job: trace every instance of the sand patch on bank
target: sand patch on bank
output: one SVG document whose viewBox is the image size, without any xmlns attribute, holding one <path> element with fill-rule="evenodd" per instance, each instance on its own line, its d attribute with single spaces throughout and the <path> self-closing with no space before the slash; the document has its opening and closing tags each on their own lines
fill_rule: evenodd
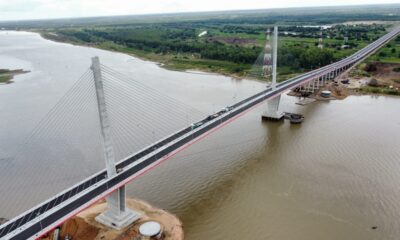
<svg viewBox="0 0 400 240">
<path fill-rule="evenodd" d="M 94 218 L 107 209 L 107 205 L 105 201 L 102 201 L 85 210 L 74 217 L 70 219 L 61 226 L 61 230 L 60 239 L 64 239 L 67 234 L 73 238 L 71 239 L 88 240 L 128 240 L 135 239 L 139 236 L 138 231 L 140 225 L 145 222 L 151 220 L 159 222 L 163 229 L 163 239 L 168 240 L 184 240 L 184 235 L 181 221 L 176 216 L 161 209 L 154 207 L 143 201 L 135 199 L 127 199 L 126 203 L 127 207 L 137 212 L 141 213 L 141 218 L 130 226 L 127 227 L 121 230 L 116 230 L 105 226 L 97 222 Z M 54 230 L 40 239 L 51 240 L 53 239 Z"/>
</svg>

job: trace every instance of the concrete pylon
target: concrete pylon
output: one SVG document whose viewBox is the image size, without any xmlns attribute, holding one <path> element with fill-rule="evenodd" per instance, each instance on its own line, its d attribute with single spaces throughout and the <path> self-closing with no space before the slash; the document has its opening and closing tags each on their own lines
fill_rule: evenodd
<svg viewBox="0 0 400 240">
<path fill-rule="evenodd" d="M 267 120 L 278 121 L 283 119 L 284 115 L 279 109 L 280 102 L 281 98 L 281 95 L 279 95 L 274 98 L 269 100 L 268 100 L 266 112 L 262 115 L 262 118 Z"/>
<path fill-rule="evenodd" d="M 267 109 L 265 113 L 262 116 L 263 119 L 279 121 L 279 120 L 283 119 L 284 115 L 283 113 L 279 111 L 279 107 L 280 103 L 281 95 L 279 95 L 272 99 L 268 100 L 267 105 Z M 276 81 L 277 75 L 277 60 L 278 38 L 278 27 L 276 26 L 274 27 L 273 48 L 273 57 L 272 78 L 272 82 L 271 86 L 273 90 L 276 89 L 277 79 Z"/>
<path fill-rule="evenodd" d="M 106 106 L 100 62 L 98 57 L 94 57 L 92 60 L 92 64 L 91 69 L 93 73 L 97 99 L 99 116 L 103 141 L 104 154 L 108 178 L 114 177 L 117 173 L 115 163 L 114 152 L 111 139 L 111 131 Z M 95 220 L 109 227 L 117 229 L 121 229 L 129 225 L 140 218 L 139 214 L 129 209 L 127 209 L 125 203 L 126 200 L 125 185 L 114 192 L 106 198 L 108 207 L 107 211 L 97 216 Z"/>
<path fill-rule="evenodd" d="M 273 46 L 273 61 L 272 78 L 272 84 L 271 84 L 273 91 L 276 87 L 277 81 L 277 59 L 278 41 L 278 28 L 276 25 L 274 28 Z"/>
</svg>

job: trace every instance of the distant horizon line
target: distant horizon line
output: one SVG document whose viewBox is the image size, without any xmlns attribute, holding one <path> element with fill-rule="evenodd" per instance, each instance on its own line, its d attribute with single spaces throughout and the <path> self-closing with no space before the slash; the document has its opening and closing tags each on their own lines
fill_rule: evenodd
<svg viewBox="0 0 400 240">
<path fill-rule="evenodd" d="M 195 11 L 173 12 L 165 12 L 143 13 L 131 14 L 109 15 L 103 15 L 83 16 L 71 17 L 49 18 L 34 18 L 30 19 L 8 20 L 0 20 L 0 23 L 8 23 L 38 21 L 76 20 L 83 19 L 102 18 L 125 17 L 136 17 L 134 16 L 141 17 L 152 16 L 175 15 L 195 14 L 214 13 L 224 13 L 246 11 L 262 11 L 273 10 L 296 9 L 306 9 L 329 8 L 341 8 L 365 6 L 379 6 L 396 5 L 400 5 L 400 3 L 374 3 L 370 4 L 365 4 L 343 5 L 305 6 L 301 7 L 297 6 L 293 7 L 273 7 L 269 8 L 249 9 L 233 9 L 221 10 L 199 11 Z"/>
</svg>

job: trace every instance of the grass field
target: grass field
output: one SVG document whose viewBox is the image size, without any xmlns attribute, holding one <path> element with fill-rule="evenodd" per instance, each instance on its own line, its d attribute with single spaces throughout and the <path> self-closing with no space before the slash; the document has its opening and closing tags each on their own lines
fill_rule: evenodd
<svg viewBox="0 0 400 240">
<path fill-rule="evenodd" d="M 0 75 L 0 83 L 4 83 L 9 81 L 11 78 L 9 75 Z"/>
<path fill-rule="evenodd" d="M 368 93 L 378 94 L 387 95 L 400 96 L 400 91 L 399 91 L 395 89 L 391 89 L 379 87 L 364 87 L 360 89 L 361 92 Z"/>
<path fill-rule="evenodd" d="M 397 39 L 390 41 L 386 46 L 382 48 L 376 53 L 367 59 L 367 62 L 372 62 L 393 63 L 400 63 L 400 37 L 395 38 Z"/>
<path fill-rule="evenodd" d="M 12 79 L 13 77 L 12 72 L 9 70 L 4 69 L 0 69 L 0 83 L 6 83 Z"/>
</svg>

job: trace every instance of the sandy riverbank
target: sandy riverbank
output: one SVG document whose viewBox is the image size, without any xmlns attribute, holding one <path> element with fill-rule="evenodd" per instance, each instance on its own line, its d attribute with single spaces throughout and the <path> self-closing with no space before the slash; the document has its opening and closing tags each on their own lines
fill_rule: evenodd
<svg viewBox="0 0 400 240">
<path fill-rule="evenodd" d="M 352 68 L 343 73 L 333 81 L 326 84 L 307 97 L 311 99 L 326 101 L 327 100 L 341 100 L 350 95 L 400 95 L 400 64 L 396 63 L 370 63 L 373 70 L 368 72 L 364 70 L 366 68 L 366 64 Z M 331 97 L 327 98 L 322 97 L 320 93 L 325 90 L 331 91 Z M 288 95 L 300 97 L 303 97 L 302 93 L 293 91 Z M 309 102 L 311 102 L 302 100 L 300 103 L 303 105 Z M 349 81 L 346 85 L 342 81 Z"/>
<path fill-rule="evenodd" d="M 138 236 L 138 229 L 141 223 L 151 220 L 159 222 L 163 228 L 164 236 L 162 239 L 167 240 L 184 240 L 184 235 L 181 221 L 176 216 L 161 209 L 156 208 L 143 201 L 134 199 L 127 199 L 127 206 L 137 212 L 142 213 L 141 218 L 132 225 L 118 231 L 107 227 L 95 221 L 95 217 L 106 210 L 106 203 L 102 201 L 85 210 L 74 217 L 70 219 L 61 226 L 61 235 L 60 239 L 64 239 L 67 234 L 73 238 L 71 239 L 88 240 L 127 240 L 136 239 Z M 44 240 L 52 240 L 53 232 L 51 232 L 40 239 Z"/>
</svg>

